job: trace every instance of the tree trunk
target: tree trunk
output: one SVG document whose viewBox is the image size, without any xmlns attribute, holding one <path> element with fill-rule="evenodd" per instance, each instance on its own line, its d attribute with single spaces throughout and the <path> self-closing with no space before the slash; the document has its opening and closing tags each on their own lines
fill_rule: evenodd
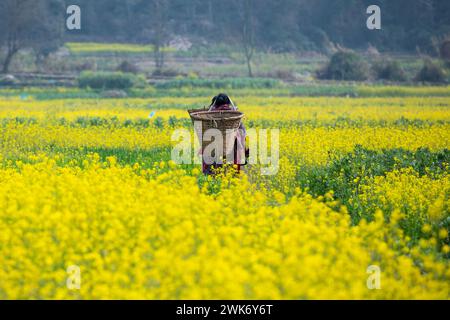
<svg viewBox="0 0 450 320">
<path fill-rule="evenodd" d="M 242 40 L 245 57 L 247 62 L 248 74 L 249 77 L 253 77 L 252 67 L 251 63 L 254 51 L 254 18 L 253 14 L 254 14 L 252 5 L 253 3 L 249 0 L 244 1 L 243 16 Z"/>
<path fill-rule="evenodd" d="M 14 56 L 19 50 L 19 46 L 17 43 L 17 38 L 15 33 L 11 33 L 13 34 L 9 34 L 7 42 L 7 50 L 5 59 L 3 62 L 2 73 L 8 73 L 10 65 Z"/>
<path fill-rule="evenodd" d="M 13 57 L 15 54 L 15 52 L 13 51 L 8 51 L 8 52 L 3 63 L 2 72 L 2 73 L 6 73 L 5 74 L 9 72 L 9 68 Z"/>
<path fill-rule="evenodd" d="M 253 75 L 251 63 L 251 57 L 247 55 L 246 54 L 247 65 L 248 71 L 248 75 L 251 79 L 253 76 Z"/>
<path fill-rule="evenodd" d="M 154 8 L 155 20 L 155 37 L 154 42 L 155 50 L 154 54 L 155 62 L 155 67 L 157 71 L 161 71 L 164 65 L 164 47 L 163 49 L 164 44 L 166 24 L 166 15 L 165 17 L 166 4 L 164 0 L 158 0 L 154 2 L 155 6 Z"/>
<path fill-rule="evenodd" d="M 155 66 L 157 70 L 161 70 L 163 68 L 164 64 L 164 52 L 162 47 L 161 49 L 161 45 L 157 44 L 155 46 L 154 58 L 155 56 Z"/>
</svg>

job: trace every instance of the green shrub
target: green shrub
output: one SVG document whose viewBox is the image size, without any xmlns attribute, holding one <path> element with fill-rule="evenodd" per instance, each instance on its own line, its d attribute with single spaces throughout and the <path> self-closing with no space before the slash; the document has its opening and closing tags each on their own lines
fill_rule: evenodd
<svg viewBox="0 0 450 320">
<path fill-rule="evenodd" d="M 406 81 L 406 74 L 405 72 L 398 61 L 392 61 L 388 60 L 388 61 L 376 63 L 373 67 L 374 70 L 376 75 L 376 78 L 381 80 L 400 81 Z"/>
<path fill-rule="evenodd" d="M 138 76 L 130 73 L 112 72 L 100 72 L 96 73 L 90 72 L 84 72 L 79 76 L 78 81 L 79 87 L 83 88 L 102 89 L 128 89 L 133 87 L 137 87 L 145 85 L 145 80 L 142 76 Z"/>
<path fill-rule="evenodd" d="M 164 122 L 163 118 L 159 117 L 158 117 L 156 118 L 155 118 L 154 122 L 153 122 L 156 127 L 160 129 L 163 129 L 164 127 Z"/>
<path fill-rule="evenodd" d="M 175 69 L 167 68 L 163 68 L 165 69 L 156 69 L 152 74 L 153 77 L 171 77 L 186 76 L 186 74 Z"/>
<path fill-rule="evenodd" d="M 259 88 L 273 88 L 278 87 L 282 84 L 279 80 L 262 78 L 240 78 L 218 79 L 205 79 L 185 78 L 167 81 L 162 83 L 158 83 L 154 86 L 158 89 L 167 89 L 189 87 L 200 87 L 216 89 L 233 89 L 250 88 L 254 89 Z"/>
<path fill-rule="evenodd" d="M 309 189 L 314 196 L 324 195 L 331 190 L 334 192 L 335 198 L 340 200 L 342 204 L 346 205 L 351 215 L 353 223 L 357 223 L 363 218 L 372 220 L 374 212 L 363 207 L 359 206 L 357 199 L 358 195 L 358 187 L 368 181 L 373 177 L 382 176 L 395 169 L 408 168 L 412 168 L 421 176 L 443 174 L 446 170 L 446 165 L 450 160 L 450 151 L 446 149 L 437 152 L 433 152 L 426 148 L 420 148 L 414 151 L 399 149 L 380 150 L 376 151 L 367 149 L 358 144 L 353 151 L 343 156 L 331 156 L 329 163 L 323 167 L 317 168 L 313 170 L 304 170 L 297 176 L 301 186 Z"/>
<path fill-rule="evenodd" d="M 290 94 L 294 96 L 349 96 L 353 97 L 357 96 L 357 87 L 353 85 L 346 85 L 332 84 L 334 85 L 323 84 L 315 85 L 317 84 L 310 85 L 312 84 L 301 84 L 303 85 L 294 86 L 290 87 Z"/>
<path fill-rule="evenodd" d="M 117 71 L 125 73 L 131 73 L 135 74 L 139 73 L 139 68 L 134 64 L 126 60 L 125 60 L 117 67 Z"/>
<path fill-rule="evenodd" d="M 416 81 L 425 82 L 432 82 L 436 83 L 443 82 L 446 80 L 446 76 L 444 71 L 442 67 L 428 59 L 424 61 L 424 64 L 422 68 L 418 73 L 415 79 Z"/>
<path fill-rule="evenodd" d="M 357 54 L 353 52 L 339 51 L 332 56 L 327 66 L 323 69 L 318 72 L 318 77 L 321 79 L 337 80 L 360 81 L 366 80 L 368 77 L 368 66 L 361 57 Z"/>
</svg>

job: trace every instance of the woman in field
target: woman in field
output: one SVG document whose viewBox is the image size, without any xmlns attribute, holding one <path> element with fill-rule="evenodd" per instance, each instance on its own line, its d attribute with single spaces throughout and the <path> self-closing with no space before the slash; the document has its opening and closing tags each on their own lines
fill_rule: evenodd
<svg viewBox="0 0 450 320">
<path fill-rule="evenodd" d="M 241 122 L 236 138 L 234 148 L 234 159 L 233 163 L 238 173 L 240 172 L 241 166 L 247 164 L 242 162 L 241 155 L 245 153 L 245 158 L 248 158 L 249 154 L 249 150 L 245 147 L 245 143 L 246 131 L 244 124 Z M 237 111 L 237 108 L 229 97 L 225 94 L 221 93 L 213 98 L 210 106 L 208 111 Z M 221 167 L 223 165 L 217 164 L 206 164 L 203 159 L 203 174 L 214 174 L 214 169 Z"/>
</svg>

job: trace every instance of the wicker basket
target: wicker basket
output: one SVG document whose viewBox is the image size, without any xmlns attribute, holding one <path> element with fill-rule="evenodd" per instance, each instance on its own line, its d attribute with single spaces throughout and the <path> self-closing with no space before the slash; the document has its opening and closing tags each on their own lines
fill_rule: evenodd
<svg viewBox="0 0 450 320">
<path fill-rule="evenodd" d="M 189 109 L 188 112 L 191 118 L 193 125 L 195 120 L 193 119 L 192 119 L 191 115 L 194 113 L 200 112 L 204 112 L 209 111 L 205 108 L 207 107 L 202 107 L 204 108 L 196 109 Z"/>
<path fill-rule="evenodd" d="M 190 116 L 192 113 L 201 112 L 209 111 L 205 108 L 207 107 L 202 107 L 204 108 L 196 109 L 189 109 L 188 112 Z"/>
<path fill-rule="evenodd" d="M 205 111 L 193 112 L 189 114 L 193 122 L 200 121 L 202 125 L 201 128 L 201 132 L 196 130 L 200 141 L 202 141 L 202 152 L 212 141 L 205 141 L 200 137 L 203 137 L 206 131 L 210 129 L 217 129 L 221 132 L 223 140 L 223 158 L 232 151 L 234 146 L 234 138 L 228 141 L 233 141 L 233 145 L 229 146 L 227 144 L 227 136 L 236 136 L 237 133 L 244 115 L 242 112 L 236 111 Z"/>
</svg>

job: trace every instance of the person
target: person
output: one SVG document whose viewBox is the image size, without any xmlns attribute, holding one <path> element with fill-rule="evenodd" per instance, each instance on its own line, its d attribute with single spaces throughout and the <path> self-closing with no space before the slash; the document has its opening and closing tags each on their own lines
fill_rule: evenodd
<svg viewBox="0 0 450 320">
<path fill-rule="evenodd" d="M 239 129 L 237 133 L 234 148 L 234 159 L 233 163 L 235 166 L 237 174 L 239 173 L 242 165 L 245 165 L 247 161 L 243 164 L 241 158 L 242 151 L 244 151 L 246 160 L 249 156 L 249 149 L 247 148 L 245 143 L 246 131 L 244 124 L 241 122 Z M 216 111 L 236 111 L 238 110 L 229 96 L 221 92 L 220 94 L 212 98 L 211 104 L 208 109 L 209 112 Z M 214 174 L 215 170 L 223 165 L 217 164 L 206 164 L 203 159 L 203 173 L 209 175 Z"/>
<path fill-rule="evenodd" d="M 220 94 L 214 97 L 213 96 L 212 102 L 209 108 L 209 111 L 230 110 L 236 111 L 238 109 L 237 108 L 226 94 L 220 93 Z"/>
</svg>

